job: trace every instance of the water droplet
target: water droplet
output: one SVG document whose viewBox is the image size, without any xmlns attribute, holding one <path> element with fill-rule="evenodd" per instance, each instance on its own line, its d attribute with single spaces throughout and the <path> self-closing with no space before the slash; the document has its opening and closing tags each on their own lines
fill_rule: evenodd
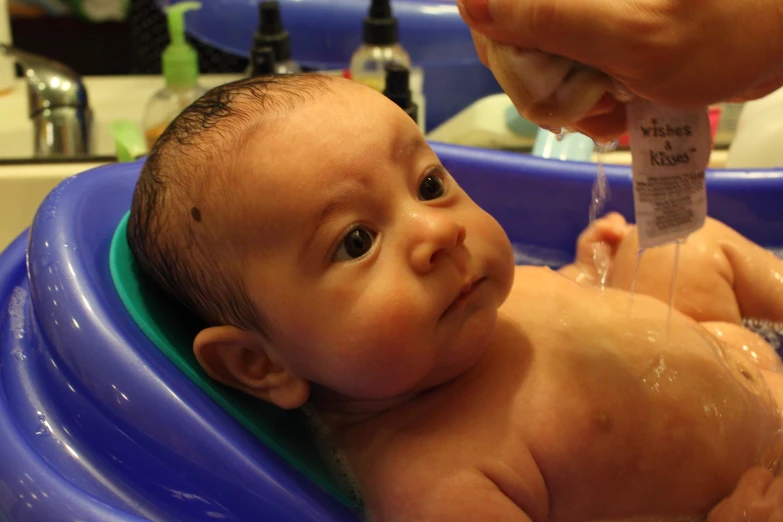
<svg viewBox="0 0 783 522">
<path fill-rule="evenodd" d="M 8 308 L 8 312 L 10 319 L 10 328 L 13 333 L 15 339 L 21 339 L 25 337 L 24 322 L 25 315 L 24 312 L 24 306 L 28 295 L 26 290 L 21 287 L 15 287 L 9 300 Z"/>
<path fill-rule="evenodd" d="M 592 226 L 599 216 L 603 213 L 606 203 L 611 196 L 606 176 L 603 160 L 603 153 L 616 149 L 617 141 L 606 144 L 600 144 L 596 141 L 597 151 L 597 175 L 592 188 L 591 201 L 589 212 L 589 226 Z M 600 288 L 604 290 L 608 277 L 608 271 L 610 264 L 610 250 L 606 244 L 596 242 L 593 246 L 593 258 L 599 281 Z"/>
<path fill-rule="evenodd" d="M 35 435 L 40 436 L 51 436 L 51 431 L 47 423 L 46 415 L 40 412 L 36 412 L 38 413 L 39 428 L 35 433 Z"/>
<path fill-rule="evenodd" d="M 642 259 L 645 249 L 642 249 L 637 252 L 637 259 L 633 274 L 631 283 L 629 291 L 629 300 L 628 315 L 630 316 L 631 311 L 633 304 L 635 293 L 635 287 Z"/>
<path fill-rule="evenodd" d="M 680 239 L 676 241 L 674 262 L 672 270 L 672 274 L 670 284 L 670 293 L 668 307 L 668 311 L 666 327 L 667 342 L 671 326 L 672 313 L 675 297 L 676 282 L 679 264 L 680 246 L 682 242 Z"/>
</svg>

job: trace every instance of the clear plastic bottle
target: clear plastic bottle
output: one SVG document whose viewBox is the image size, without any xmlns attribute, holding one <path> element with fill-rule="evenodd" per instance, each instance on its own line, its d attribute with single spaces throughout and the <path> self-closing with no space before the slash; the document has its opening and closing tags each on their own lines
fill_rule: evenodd
<svg viewBox="0 0 783 522">
<path fill-rule="evenodd" d="M 142 124 L 147 145 L 150 148 L 172 120 L 189 105 L 205 93 L 206 89 L 198 84 L 198 57 L 196 51 L 185 41 L 184 22 L 184 12 L 202 7 L 199 2 L 181 2 L 168 7 L 166 11 L 171 42 L 164 52 L 162 58 L 162 65 L 165 87 L 156 92 L 146 104 Z"/>
<path fill-rule="evenodd" d="M 171 121 L 193 102 L 205 93 L 206 89 L 197 85 L 187 89 L 165 88 L 158 91 L 151 97 L 146 106 L 143 122 L 145 139 L 149 150 Z"/>
<path fill-rule="evenodd" d="M 364 21 L 364 33 L 362 45 L 354 52 L 350 64 L 350 73 L 353 80 L 362 83 L 382 92 L 385 88 L 386 66 L 390 64 L 395 64 L 410 69 L 411 65 L 410 57 L 403 47 L 398 43 L 398 34 L 397 21 L 392 12 L 390 0 L 373 0 L 368 15 Z"/>
</svg>

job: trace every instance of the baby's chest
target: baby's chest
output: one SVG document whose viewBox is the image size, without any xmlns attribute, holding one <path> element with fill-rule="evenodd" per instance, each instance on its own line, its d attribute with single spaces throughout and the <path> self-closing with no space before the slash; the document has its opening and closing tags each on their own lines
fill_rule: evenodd
<svg viewBox="0 0 783 522">
<path fill-rule="evenodd" d="M 552 504 L 552 520 L 624 517 L 642 513 L 661 512 L 699 513 L 734 484 L 741 471 L 756 463 L 761 441 L 758 420 L 746 413 L 736 416 L 727 405 L 733 403 L 740 409 L 736 399 L 716 388 L 714 396 L 704 393 L 693 383 L 689 394 L 667 388 L 664 381 L 656 381 L 655 370 L 640 375 L 601 357 L 581 357 L 568 361 L 562 359 L 544 364 L 543 356 L 529 367 L 527 375 L 503 408 L 510 418 L 507 443 L 495 445 L 500 459 L 504 452 L 514 453 L 515 439 L 522 440 L 544 477 Z M 715 407 L 717 398 L 724 402 Z"/>
</svg>

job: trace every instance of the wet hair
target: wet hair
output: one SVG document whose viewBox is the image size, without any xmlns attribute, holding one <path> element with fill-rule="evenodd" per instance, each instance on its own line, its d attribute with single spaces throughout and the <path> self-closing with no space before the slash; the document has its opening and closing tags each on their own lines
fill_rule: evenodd
<svg viewBox="0 0 783 522">
<path fill-rule="evenodd" d="M 220 220 L 206 209 L 228 204 L 232 178 L 242 174 L 233 172 L 233 157 L 242 150 L 243 139 L 268 121 L 263 117 L 295 109 L 327 91 L 333 79 L 314 75 L 280 75 L 239 80 L 212 89 L 184 110 L 158 138 L 143 166 L 134 192 L 127 231 L 127 239 L 132 252 L 143 271 L 177 301 L 210 325 L 230 325 L 257 332 L 268 338 L 272 337 L 271 325 L 251 300 L 235 260 L 240 258 L 241 247 L 231 234 L 215 225 Z"/>
</svg>

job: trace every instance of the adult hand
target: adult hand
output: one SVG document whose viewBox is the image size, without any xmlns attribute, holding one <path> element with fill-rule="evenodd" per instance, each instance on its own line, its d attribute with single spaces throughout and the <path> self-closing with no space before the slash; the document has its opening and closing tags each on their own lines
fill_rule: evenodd
<svg viewBox="0 0 783 522">
<path fill-rule="evenodd" d="M 726 100 L 755 99 L 771 92 L 783 84 L 783 39 L 779 38 L 783 23 L 783 2 L 777 0 L 625 0 L 457 0 L 463 18 L 471 28 L 479 57 L 493 72 L 501 85 L 523 115 L 544 126 L 554 127 L 565 118 L 571 121 L 570 126 L 595 137 L 613 138 L 625 130 L 624 108 L 612 95 L 616 80 L 634 95 L 671 106 L 699 106 Z M 546 89 L 536 91 L 536 79 L 520 79 L 519 60 L 544 60 L 538 52 L 570 59 L 603 72 L 607 77 L 589 69 L 580 71 L 579 87 L 585 89 L 581 105 L 572 99 L 558 120 L 557 99 L 535 100 L 535 94 L 547 93 Z M 563 73 L 567 66 L 549 60 L 544 75 L 549 81 L 569 79 L 574 72 Z"/>
</svg>

